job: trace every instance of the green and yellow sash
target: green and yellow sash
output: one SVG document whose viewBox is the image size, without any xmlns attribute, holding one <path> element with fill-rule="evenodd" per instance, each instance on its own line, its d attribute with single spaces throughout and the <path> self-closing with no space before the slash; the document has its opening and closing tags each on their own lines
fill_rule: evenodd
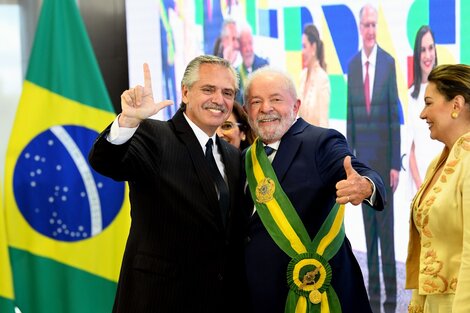
<svg viewBox="0 0 470 313">
<path fill-rule="evenodd" d="M 314 239 L 310 240 L 309 235 L 295 209 L 279 183 L 273 168 L 264 150 L 262 143 L 258 138 L 246 152 L 246 173 L 250 191 L 258 213 L 269 234 L 275 242 L 286 254 L 292 258 L 287 269 L 287 281 L 290 289 L 288 295 L 285 309 L 285 313 L 341 313 L 341 306 L 338 298 L 331 285 L 332 269 L 328 262 L 338 251 L 345 237 L 344 224 L 344 205 L 335 204 Z"/>
</svg>

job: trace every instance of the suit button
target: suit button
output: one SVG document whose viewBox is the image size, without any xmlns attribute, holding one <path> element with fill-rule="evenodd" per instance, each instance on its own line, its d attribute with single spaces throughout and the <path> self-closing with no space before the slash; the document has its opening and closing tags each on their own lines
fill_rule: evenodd
<svg viewBox="0 0 470 313">
<path fill-rule="evenodd" d="M 222 274 L 220 272 L 217 277 L 219 281 L 222 281 L 224 278 Z"/>
</svg>

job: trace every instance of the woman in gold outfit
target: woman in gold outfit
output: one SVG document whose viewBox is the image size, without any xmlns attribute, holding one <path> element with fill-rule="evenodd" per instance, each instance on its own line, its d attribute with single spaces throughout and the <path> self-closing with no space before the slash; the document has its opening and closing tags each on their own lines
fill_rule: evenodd
<svg viewBox="0 0 470 313">
<path fill-rule="evenodd" d="M 444 147 L 441 154 L 432 161 L 427 171 L 424 182 L 419 189 L 411 205 L 410 232 L 406 265 L 406 289 L 412 289 L 412 296 L 408 309 L 411 313 L 459 313 L 470 312 L 470 66 L 460 64 L 456 65 L 441 65 L 433 69 L 428 78 L 429 83 L 425 93 L 425 105 L 420 116 L 429 125 L 430 137 L 443 143 Z"/>
</svg>

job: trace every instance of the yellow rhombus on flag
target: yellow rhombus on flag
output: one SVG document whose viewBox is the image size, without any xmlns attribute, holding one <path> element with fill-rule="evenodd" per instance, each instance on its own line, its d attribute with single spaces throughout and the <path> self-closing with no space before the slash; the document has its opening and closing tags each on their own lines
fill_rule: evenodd
<svg viewBox="0 0 470 313">
<path fill-rule="evenodd" d="M 81 18 L 74 0 L 44 0 L 21 97 L 7 151 L 5 171 L 5 204 L 6 226 L 14 289 L 6 297 L 15 295 L 15 303 L 23 313 L 56 313 L 111 312 L 115 295 L 120 266 L 130 223 L 126 183 L 113 181 L 93 171 L 89 165 L 86 157 L 97 135 L 115 115 Z"/>
</svg>

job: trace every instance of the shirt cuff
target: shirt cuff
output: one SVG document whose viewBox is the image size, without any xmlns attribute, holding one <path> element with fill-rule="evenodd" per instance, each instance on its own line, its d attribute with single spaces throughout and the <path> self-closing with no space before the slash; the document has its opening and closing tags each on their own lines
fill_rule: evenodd
<svg viewBox="0 0 470 313">
<path fill-rule="evenodd" d="M 111 144 L 118 145 L 124 144 L 126 142 L 134 135 L 138 127 L 138 126 L 134 128 L 130 128 L 120 127 L 118 122 L 120 114 L 115 119 L 106 138 Z"/>
<path fill-rule="evenodd" d="M 375 202 L 376 198 L 376 188 L 375 184 L 369 177 L 363 176 L 365 178 L 370 182 L 373 190 L 372 189 L 372 193 L 370 197 L 363 200 L 365 201 L 371 206 L 373 206 Z"/>
</svg>

